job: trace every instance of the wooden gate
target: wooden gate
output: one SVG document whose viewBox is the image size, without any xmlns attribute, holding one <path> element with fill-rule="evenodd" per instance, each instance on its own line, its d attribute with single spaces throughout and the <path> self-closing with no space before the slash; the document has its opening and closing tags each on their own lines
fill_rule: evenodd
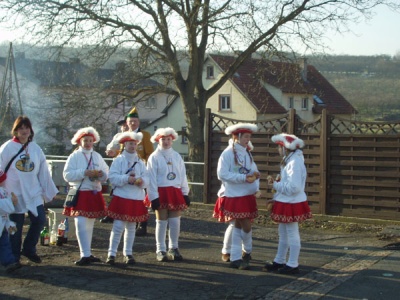
<svg viewBox="0 0 400 300">
<path fill-rule="evenodd" d="M 238 120 L 222 117 L 207 110 L 206 130 L 205 166 L 204 173 L 204 203 L 214 203 L 220 186 L 216 173 L 218 158 L 227 145 L 230 137 L 225 135 L 224 131 L 227 126 L 241 122 L 245 122 L 257 124 L 259 131 L 253 135 L 252 142 L 255 148 L 252 152 L 253 156 L 262 175 L 260 187 L 263 196 L 258 202 L 259 208 L 265 208 L 265 198 L 272 198 L 271 190 L 267 187 L 266 178 L 269 175 L 275 176 L 279 171 L 280 158 L 275 144 L 271 142 L 272 135 L 282 132 L 292 133 L 304 140 L 306 146 L 303 150 L 308 174 L 306 189 L 310 206 L 313 213 L 357 217 L 400 220 L 400 122 L 385 123 L 381 122 L 364 122 L 348 120 L 328 115 L 325 110 L 318 119 L 313 122 L 306 122 L 298 117 L 293 109 L 286 114 L 268 120 L 258 121 Z"/>
</svg>

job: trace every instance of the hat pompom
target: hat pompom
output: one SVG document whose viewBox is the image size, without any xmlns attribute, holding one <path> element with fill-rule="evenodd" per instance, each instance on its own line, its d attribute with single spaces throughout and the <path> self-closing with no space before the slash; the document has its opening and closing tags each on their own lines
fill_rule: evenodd
<svg viewBox="0 0 400 300">
<path fill-rule="evenodd" d="M 142 141 L 143 135 L 141 132 L 124 132 L 118 134 L 115 139 L 121 144 L 126 142 L 129 141 L 136 141 L 139 143 Z"/>
<path fill-rule="evenodd" d="M 225 134 L 227 135 L 245 133 L 252 133 L 257 132 L 257 125 L 248 123 L 237 123 L 226 128 L 225 130 Z"/>
<path fill-rule="evenodd" d="M 0 183 L 4 182 L 6 180 L 7 176 L 5 172 L 1 169 L 0 170 Z"/>
<path fill-rule="evenodd" d="M 157 129 L 153 136 L 150 139 L 152 143 L 158 143 L 159 139 L 163 137 L 171 136 L 173 141 L 174 141 L 178 138 L 178 134 L 177 133 L 173 128 L 169 127 L 165 128 L 161 128 Z"/>
<path fill-rule="evenodd" d="M 71 143 L 74 145 L 78 144 L 81 138 L 82 138 L 85 136 L 92 136 L 94 140 L 94 143 L 98 143 L 100 141 L 100 137 L 98 132 L 97 131 L 97 130 L 92 127 L 84 127 L 86 128 L 82 128 L 77 131 L 74 136 L 71 140 Z"/>
<path fill-rule="evenodd" d="M 300 149 L 304 147 L 304 141 L 294 135 L 283 133 L 282 134 L 274 135 L 271 139 L 273 142 L 286 148 L 287 149 L 291 150 Z"/>
</svg>

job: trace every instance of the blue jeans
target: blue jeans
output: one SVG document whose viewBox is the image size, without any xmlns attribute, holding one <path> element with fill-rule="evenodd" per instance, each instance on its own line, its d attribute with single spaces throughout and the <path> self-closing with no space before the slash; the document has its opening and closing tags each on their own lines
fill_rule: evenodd
<svg viewBox="0 0 400 300">
<path fill-rule="evenodd" d="M 44 207 L 44 205 L 40 205 L 37 207 L 38 215 L 36 218 L 29 210 L 28 215 L 30 219 L 30 225 L 27 233 L 23 243 L 22 252 L 23 254 L 30 255 L 36 254 L 36 246 L 38 242 L 40 237 L 40 233 L 43 229 L 45 225 L 46 221 L 46 217 Z M 23 226 L 25 218 L 25 214 L 10 214 L 9 218 L 16 223 L 17 231 L 14 235 L 10 235 L 10 239 L 11 243 L 12 251 L 18 262 L 21 254 L 22 236 Z"/>
<path fill-rule="evenodd" d="M 16 262 L 17 261 L 14 256 L 12 252 L 11 246 L 9 238 L 9 234 L 7 230 L 4 229 L 0 238 L 0 261 L 1 265 L 6 266 Z"/>
</svg>

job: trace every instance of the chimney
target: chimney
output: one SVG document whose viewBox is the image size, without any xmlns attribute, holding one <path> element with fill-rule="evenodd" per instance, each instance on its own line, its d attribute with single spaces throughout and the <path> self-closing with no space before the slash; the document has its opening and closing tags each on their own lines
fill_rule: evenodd
<svg viewBox="0 0 400 300">
<path fill-rule="evenodd" d="M 307 81 L 307 58 L 305 57 L 303 57 L 299 59 L 300 72 L 302 77 L 304 81 Z"/>
</svg>

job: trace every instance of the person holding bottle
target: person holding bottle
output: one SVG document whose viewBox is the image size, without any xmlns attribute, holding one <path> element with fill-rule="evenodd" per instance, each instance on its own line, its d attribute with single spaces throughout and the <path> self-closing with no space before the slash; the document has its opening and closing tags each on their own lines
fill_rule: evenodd
<svg viewBox="0 0 400 300">
<path fill-rule="evenodd" d="M 279 153 L 282 158 L 280 175 L 276 181 L 272 176 L 268 176 L 267 180 L 268 184 L 272 186 L 275 191 L 272 200 L 267 201 L 267 204 L 273 203 L 271 214 L 271 219 L 279 224 L 278 229 L 279 235 L 279 239 L 277 252 L 273 262 L 267 262 L 263 268 L 263 271 L 272 272 L 277 272 L 290 275 L 299 273 L 299 262 L 298 262 L 301 246 L 299 228 L 299 222 L 312 218 L 312 214 L 309 207 L 305 191 L 305 187 L 307 174 L 302 149 L 304 146 L 304 141 L 294 135 L 284 133 L 272 136 L 272 141 L 277 144 Z M 287 258 L 288 252 L 290 257 Z"/>
<path fill-rule="evenodd" d="M 149 186 L 147 190 L 147 203 L 151 202 L 151 207 L 156 215 L 156 258 L 160 263 L 168 260 L 181 261 L 183 258 L 179 251 L 178 243 L 179 239 L 181 219 L 181 211 L 185 209 L 190 205 L 189 192 L 189 188 L 186 175 L 186 170 L 184 162 L 180 154 L 172 148 L 173 141 L 175 141 L 179 136 L 173 128 L 158 128 L 152 137 L 150 141 L 158 143 L 157 149 L 150 155 L 147 163 L 147 167 L 149 174 Z M 168 253 L 166 247 L 166 239 L 167 227 L 169 227 L 169 236 Z"/>
<path fill-rule="evenodd" d="M 79 195 L 77 205 L 73 207 L 64 207 L 63 215 L 74 217 L 76 232 L 80 250 L 80 259 L 75 262 L 76 265 L 83 266 L 95 262 L 100 262 L 99 258 L 93 256 L 91 252 L 91 246 L 94 224 L 96 218 L 100 218 L 106 216 L 106 205 L 102 193 L 102 183 L 107 180 L 109 168 L 105 161 L 99 153 L 93 150 L 93 145 L 101 140 L 97 131 L 92 127 L 86 127 L 78 130 L 70 142 L 74 145 L 78 145 L 78 147 L 67 159 L 63 172 L 64 179 L 69 183 L 71 189 L 79 189 Z"/>
<path fill-rule="evenodd" d="M 239 123 L 226 128 L 225 133 L 232 136 L 226 149 L 222 152 L 218 161 L 217 172 L 218 178 L 222 182 L 214 209 L 213 216 L 221 222 L 230 222 L 234 221 L 234 228 L 229 224 L 224 237 L 225 248 L 229 247 L 229 242 L 231 243 L 229 259 L 231 268 L 246 270 L 250 268 L 250 263 L 252 248 L 252 220 L 258 216 L 258 212 L 256 200 L 256 194 L 259 190 L 259 182 L 260 174 L 250 152 L 251 144 L 249 144 L 252 134 L 257 131 L 257 125 L 246 123 Z M 222 257 L 223 261 L 228 261 L 228 249 L 224 249 Z"/>
<path fill-rule="evenodd" d="M 124 234 L 124 243 L 123 247 L 124 263 L 130 265 L 136 263 L 133 254 L 133 246 L 135 238 L 136 224 L 148 220 L 149 216 L 148 210 L 143 201 L 145 197 L 145 188 L 148 183 L 148 173 L 144 162 L 137 154 L 136 150 L 144 135 L 139 132 L 126 132 L 119 134 L 117 138 L 123 147 L 122 153 L 114 159 L 110 169 L 109 180 L 114 187 L 113 198 L 108 208 L 107 215 L 114 219 L 113 226 L 110 237 L 110 242 L 107 261 L 108 264 L 114 265 L 118 248 L 122 234 Z"/>
</svg>

